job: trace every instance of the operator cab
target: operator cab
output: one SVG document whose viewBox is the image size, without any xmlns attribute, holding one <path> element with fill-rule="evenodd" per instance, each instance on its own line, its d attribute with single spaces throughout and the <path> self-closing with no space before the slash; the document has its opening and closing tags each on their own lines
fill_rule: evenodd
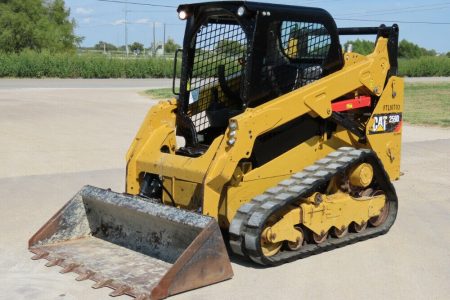
<svg viewBox="0 0 450 300">
<path fill-rule="evenodd" d="M 183 50 L 183 54 L 177 122 L 177 135 L 185 136 L 187 148 L 181 151 L 183 155 L 200 156 L 216 137 L 224 133 L 230 118 L 241 113 L 248 107 L 255 107 L 308 84 L 342 68 L 343 62 L 336 25 L 329 13 L 322 9 L 315 8 L 236 1 L 214 2 L 178 6 L 180 18 L 187 20 Z"/>
</svg>

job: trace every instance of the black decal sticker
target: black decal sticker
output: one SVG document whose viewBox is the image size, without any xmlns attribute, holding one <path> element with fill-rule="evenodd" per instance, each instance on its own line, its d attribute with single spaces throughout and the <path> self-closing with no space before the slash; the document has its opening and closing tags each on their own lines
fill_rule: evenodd
<svg viewBox="0 0 450 300">
<path fill-rule="evenodd" d="M 370 130 L 369 129 L 369 134 L 375 134 L 395 132 L 399 132 L 401 131 L 402 123 L 402 114 L 400 113 L 391 113 L 387 114 L 377 114 L 373 116 L 373 124 Z"/>
</svg>

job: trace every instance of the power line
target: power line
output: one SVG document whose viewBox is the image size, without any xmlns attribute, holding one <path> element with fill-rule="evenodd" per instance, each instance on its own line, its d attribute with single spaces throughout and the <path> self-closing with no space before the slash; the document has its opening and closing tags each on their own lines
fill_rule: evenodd
<svg viewBox="0 0 450 300">
<path fill-rule="evenodd" d="M 124 14 L 125 12 L 125 21 L 124 25 L 125 35 L 125 43 L 126 55 L 128 58 L 129 53 L 128 40 L 128 21 L 127 16 L 128 12 L 127 8 L 128 2 L 127 0 L 125 7 Z"/>
<path fill-rule="evenodd" d="M 129 10 L 129 12 L 138 13 L 167 13 L 171 11 L 166 10 Z"/>
<path fill-rule="evenodd" d="M 107 2 L 125 4 L 138 5 L 145 6 L 158 7 L 173 8 L 177 8 L 177 6 L 164 5 L 160 4 L 153 4 L 147 3 L 133 2 L 117 0 L 96 0 L 102 2 Z"/>
<path fill-rule="evenodd" d="M 385 13 L 395 13 L 393 12 L 402 13 L 411 12 L 419 10 L 429 10 L 440 9 L 449 5 L 450 5 L 450 2 L 442 2 L 440 3 L 428 4 L 404 7 L 385 9 L 371 10 L 365 11 L 358 13 L 350 13 L 344 14 L 339 16 L 343 17 L 347 17 L 356 16 L 367 15 Z"/>
<path fill-rule="evenodd" d="M 304 5 L 309 5 L 318 3 L 322 4 L 323 3 L 335 2 L 344 1 L 342 0 L 330 0 L 326 1 L 318 0 L 309 0 L 311 1 L 306 1 L 299 3 L 299 4 L 303 6 Z"/>
<path fill-rule="evenodd" d="M 446 5 L 443 5 L 439 7 L 429 8 L 423 8 L 411 10 L 401 11 L 382 12 L 378 13 L 372 13 L 351 15 L 348 17 L 357 16 L 355 17 L 366 16 L 376 16 L 381 15 L 394 14 L 399 15 L 397 14 L 412 13 L 417 12 L 430 11 L 440 9 L 438 10 L 443 9 L 450 7 L 450 4 Z"/>
<path fill-rule="evenodd" d="M 342 18 L 334 18 L 337 20 L 357 21 L 366 22 L 377 22 L 396 23 L 415 24 L 420 24 L 439 25 L 450 25 L 450 22 L 441 22 L 421 21 L 410 21 L 390 20 L 376 20 L 370 19 L 372 20 L 364 19 Z"/>
<path fill-rule="evenodd" d="M 185 24 L 183 23 L 175 24 L 177 23 L 166 23 L 163 21 L 156 21 L 148 20 L 148 21 L 141 23 L 140 23 L 133 21 L 127 21 L 128 26 L 129 25 L 146 26 L 151 25 L 152 22 L 154 22 L 158 25 L 160 24 L 164 24 L 167 26 L 185 26 Z M 98 24 L 93 23 L 89 24 L 77 24 L 77 27 L 81 28 L 84 27 L 86 28 L 90 27 L 113 26 L 111 25 L 117 26 L 126 24 L 124 19 L 122 22 L 114 24 L 115 23 L 96 23 Z"/>
</svg>

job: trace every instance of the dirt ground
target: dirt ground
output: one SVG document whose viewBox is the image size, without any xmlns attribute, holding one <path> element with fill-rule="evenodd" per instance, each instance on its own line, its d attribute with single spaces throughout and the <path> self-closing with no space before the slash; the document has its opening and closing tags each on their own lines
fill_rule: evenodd
<svg viewBox="0 0 450 300">
<path fill-rule="evenodd" d="M 0 299 L 109 299 L 109 289 L 91 290 L 92 281 L 76 282 L 74 273 L 58 274 L 59 267 L 46 268 L 43 261 L 32 261 L 27 250 L 28 238 L 86 183 L 123 192 L 124 180 L 125 153 L 140 123 L 153 102 L 137 94 L 139 87 L 100 88 L 94 85 L 58 88 L 51 84 L 42 88 L 32 86 L 19 88 L 13 85 L 3 89 L 0 82 L 0 223 L 2 230 L 0 237 Z M 260 299 L 363 299 L 448 299 L 450 292 L 450 130 L 430 127 L 414 127 L 405 125 L 402 164 L 404 175 L 395 185 L 399 196 L 400 205 L 398 219 L 389 233 L 384 236 L 274 268 L 262 268 L 233 258 L 234 279 L 173 297 L 173 299 L 237 299 L 254 297 Z"/>
</svg>

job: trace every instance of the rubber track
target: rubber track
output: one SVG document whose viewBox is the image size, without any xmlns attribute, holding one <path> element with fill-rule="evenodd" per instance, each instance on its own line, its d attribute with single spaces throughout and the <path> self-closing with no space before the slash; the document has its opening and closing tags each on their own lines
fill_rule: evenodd
<svg viewBox="0 0 450 300">
<path fill-rule="evenodd" d="M 230 225 L 229 231 L 230 235 L 230 245 L 233 252 L 239 255 L 245 256 L 257 263 L 264 265 L 277 265 L 331 250 L 387 233 L 397 217 L 398 202 L 395 190 L 381 162 L 373 151 L 365 149 L 357 149 L 349 147 L 342 147 L 300 172 L 295 174 L 266 191 L 262 194 L 255 197 L 249 202 L 240 207 Z M 296 251 L 281 251 L 276 255 L 269 257 L 263 256 L 260 240 L 261 234 L 267 221 L 271 215 L 276 214 L 291 205 L 298 203 L 299 198 L 306 198 L 327 184 L 333 176 L 343 173 L 350 168 L 364 162 L 370 163 L 374 169 L 374 179 L 381 190 L 383 190 L 390 204 L 389 213 L 385 222 L 378 227 L 368 227 L 360 233 L 353 233 L 349 232 L 346 236 L 339 239 L 330 237 L 321 244 L 306 244 Z"/>
</svg>

